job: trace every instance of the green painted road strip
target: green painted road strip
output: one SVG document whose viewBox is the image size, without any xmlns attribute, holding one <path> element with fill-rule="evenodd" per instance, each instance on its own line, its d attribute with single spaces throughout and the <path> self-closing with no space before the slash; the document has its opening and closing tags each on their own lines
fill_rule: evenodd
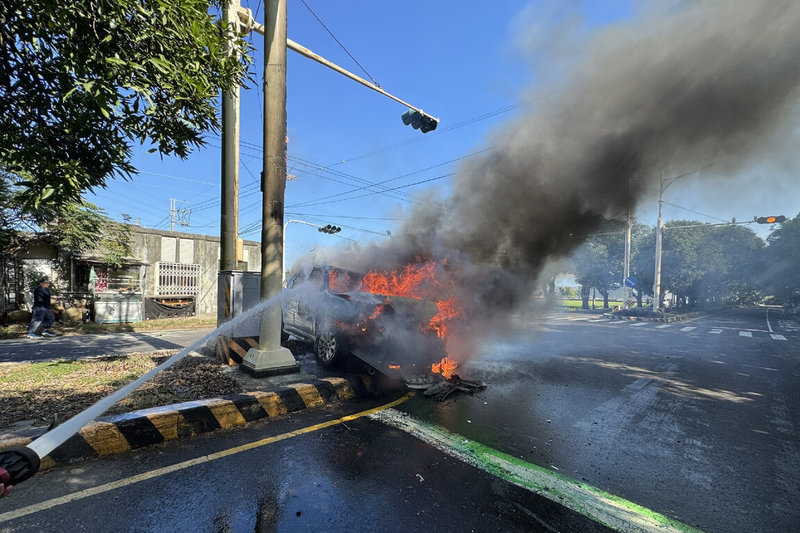
<svg viewBox="0 0 800 533">
<path fill-rule="evenodd" d="M 619 532 L 685 532 L 702 533 L 700 530 L 671 519 L 663 515 L 594 487 L 517 458 L 450 432 L 438 426 L 428 424 L 412 416 L 394 409 L 388 409 L 369 415 L 370 418 L 405 431 L 445 453 L 462 461 L 565 506 Z"/>
</svg>

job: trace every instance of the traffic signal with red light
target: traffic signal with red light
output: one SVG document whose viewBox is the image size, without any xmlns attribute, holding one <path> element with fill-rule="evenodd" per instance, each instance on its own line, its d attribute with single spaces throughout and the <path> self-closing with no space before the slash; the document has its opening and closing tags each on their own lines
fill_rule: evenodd
<svg viewBox="0 0 800 533">
<path fill-rule="evenodd" d="M 419 111 L 413 110 L 410 109 L 401 115 L 401 119 L 405 125 L 411 125 L 414 129 L 418 129 L 423 133 L 435 130 L 438 125 L 438 119 L 430 116 Z"/>
<path fill-rule="evenodd" d="M 767 224 L 782 223 L 786 221 L 786 217 L 782 215 L 778 216 L 756 217 L 755 221 L 760 224 Z"/>
</svg>

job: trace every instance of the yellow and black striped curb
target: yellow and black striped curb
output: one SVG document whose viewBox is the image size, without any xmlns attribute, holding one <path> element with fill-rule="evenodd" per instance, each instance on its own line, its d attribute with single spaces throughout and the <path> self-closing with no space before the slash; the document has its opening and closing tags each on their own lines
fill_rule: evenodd
<svg viewBox="0 0 800 533">
<path fill-rule="evenodd" d="M 348 379 L 335 377 L 325 378 L 302 384 L 290 384 L 270 392 L 251 392 L 142 410 L 126 414 L 102 418 L 86 426 L 42 460 L 41 470 L 94 458 L 127 451 L 175 439 L 189 437 L 219 429 L 230 428 L 254 421 L 275 417 L 309 408 L 321 407 L 326 404 L 368 394 L 372 388 L 372 380 L 367 375 Z M 29 444 L 33 439 L 29 437 L 13 437 L 0 441 L 0 450 L 12 446 Z"/>
</svg>

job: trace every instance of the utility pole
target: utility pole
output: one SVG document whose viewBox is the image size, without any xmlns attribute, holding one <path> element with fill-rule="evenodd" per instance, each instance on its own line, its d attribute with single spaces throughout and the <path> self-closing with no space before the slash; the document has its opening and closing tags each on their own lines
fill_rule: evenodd
<svg viewBox="0 0 800 533">
<path fill-rule="evenodd" d="M 174 232 L 174 228 L 176 220 L 183 226 L 188 226 L 189 224 L 187 217 L 189 211 L 182 209 L 176 209 L 176 202 L 185 203 L 189 202 L 177 200 L 171 197 L 170 202 L 170 231 Z"/>
<path fill-rule="evenodd" d="M 237 84 L 231 91 L 222 93 L 222 117 L 221 192 L 220 245 L 220 258 L 218 276 L 217 328 L 234 317 L 232 295 L 236 293 L 234 273 L 238 266 L 237 248 L 238 232 L 239 145 L 240 120 L 239 115 L 239 88 Z M 229 36 L 229 54 L 237 54 L 235 39 L 241 28 L 238 13 L 240 5 L 239 0 L 231 0 L 223 14 L 223 21 L 225 28 L 234 33 Z"/>
<path fill-rule="evenodd" d="M 267 0 L 265 4 L 264 61 L 264 117 L 262 193 L 261 274 L 260 296 L 263 301 L 280 295 L 282 290 L 284 196 L 286 179 L 286 87 L 287 23 L 287 0 Z M 291 352 L 280 345 L 281 321 L 281 302 L 276 302 L 261 313 L 259 332 L 259 346 L 248 351 L 241 366 L 243 370 L 256 377 L 297 372 L 299 368 Z"/>
<path fill-rule="evenodd" d="M 236 270 L 238 265 L 236 252 L 238 233 L 238 197 L 239 175 L 239 138 L 240 134 L 239 105 L 239 88 L 237 84 L 231 91 L 222 93 L 222 141 L 221 186 L 220 271 L 229 271 Z M 239 0 L 230 0 L 223 14 L 223 23 L 228 30 L 236 32 L 230 38 L 229 56 L 238 53 L 234 45 L 234 40 L 239 32 L 240 24 L 238 14 L 240 4 Z"/>
<path fill-rule="evenodd" d="M 623 285 L 624 289 L 623 296 L 623 303 L 622 308 L 624 309 L 628 307 L 628 302 L 630 291 L 630 289 L 626 283 L 630 276 L 631 243 L 632 215 L 629 207 L 627 215 L 627 225 L 625 247 L 623 275 Z"/>
<path fill-rule="evenodd" d="M 663 174 L 663 170 L 660 178 L 658 216 L 656 231 L 655 266 L 652 307 L 653 311 L 658 311 L 660 304 L 661 282 L 662 241 L 664 228 L 662 216 L 663 197 L 666 190 L 671 184 L 678 180 L 706 169 L 712 165 L 707 165 L 703 167 L 665 180 Z"/>
</svg>

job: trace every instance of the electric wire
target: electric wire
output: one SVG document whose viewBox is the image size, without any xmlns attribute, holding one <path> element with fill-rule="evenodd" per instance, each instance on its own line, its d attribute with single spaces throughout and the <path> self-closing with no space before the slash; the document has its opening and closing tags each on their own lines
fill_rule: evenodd
<svg viewBox="0 0 800 533">
<path fill-rule="evenodd" d="M 366 75 L 372 82 L 376 86 L 380 88 L 381 86 L 366 70 L 357 60 L 316 14 L 306 2 L 305 0 L 300 0 L 303 4 L 314 17 L 322 26 L 347 54 Z"/>
</svg>

